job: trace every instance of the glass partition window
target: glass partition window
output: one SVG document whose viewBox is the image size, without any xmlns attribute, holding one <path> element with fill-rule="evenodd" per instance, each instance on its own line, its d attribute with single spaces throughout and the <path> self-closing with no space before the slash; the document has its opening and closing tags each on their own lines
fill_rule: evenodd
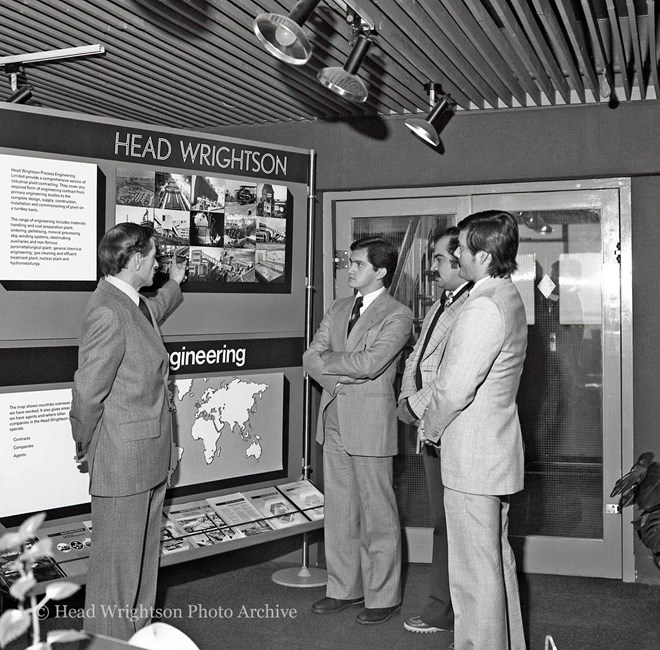
<svg viewBox="0 0 660 650">
<path fill-rule="evenodd" d="M 531 305 L 526 302 L 529 326 L 527 355 L 518 397 L 519 412 L 525 445 L 526 469 L 525 490 L 511 498 L 510 529 L 512 535 L 537 535 L 596 539 L 602 537 L 603 522 L 602 495 L 602 421 L 603 403 L 601 263 L 602 252 L 600 211 L 593 209 L 516 212 L 520 230 L 519 255 L 534 257 L 534 288 Z"/>
</svg>

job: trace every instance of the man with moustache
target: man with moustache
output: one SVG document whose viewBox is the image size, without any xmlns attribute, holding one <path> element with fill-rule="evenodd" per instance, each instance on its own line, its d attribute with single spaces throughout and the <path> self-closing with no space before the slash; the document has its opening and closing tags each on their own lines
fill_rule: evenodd
<svg viewBox="0 0 660 650">
<path fill-rule="evenodd" d="M 450 594 L 447 564 L 447 539 L 440 457 L 441 450 L 435 446 L 425 444 L 424 430 L 421 422 L 442 369 L 441 363 L 448 336 L 472 285 L 459 276 L 460 267 L 454 255 L 458 242 L 458 228 L 450 227 L 436 235 L 433 242 L 433 260 L 431 269 L 438 287 L 444 293 L 426 315 L 419 338 L 406 362 L 397 412 L 398 418 L 405 423 L 418 425 L 418 443 L 423 457 L 429 500 L 434 524 L 431 574 L 429 598 L 420 615 L 412 617 L 404 622 L 404 629 L 417 633 L 428 633 L 453 630 L 454 617 Z"/>
<path fill-rule="evenodd" d="M 78 369 L 75 374 L 70 418 L 80 466 L 86 461 L 90 478 L 93 536 L 87 580 L 85 610 L 94 614 L 85 621 L 85 631 L 126 640 L 147 623 L 154 606 L 159 558 L 160 529 L 167 474 L 171 466 L 173 448 L 168 391 L 169 360 L 158 326 L 184 301 L 179 286 L 185 277 L 186 263 L 173 258 L 168 281 L 148 300 L 138 292 L 141 288 L 151 286 L 158 266 L 154 232 L 150 227 L 123 222 L 111 228 L 101 240 L 98 250 L 101 269 L 105 277 L 101 279 L 87 306 L 80 336 Z M 135 618 L 114 614 L 119 607 L 139 611 Z"/>
</svg>

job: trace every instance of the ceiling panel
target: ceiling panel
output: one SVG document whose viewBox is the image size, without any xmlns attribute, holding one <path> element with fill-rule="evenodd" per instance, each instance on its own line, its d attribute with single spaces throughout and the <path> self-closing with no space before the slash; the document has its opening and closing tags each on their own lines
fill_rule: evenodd
<svg viewBox="0 0 660 650">
<path fill-rule="evenodd" d="M 184 128 L 205 129 L 242 124 L 257 124 L 307 120 L 347 120 L 361 116 L 426 114 L 431 106 L 425 83 L 434 82 L 463 110 L 473 111 L 572 104 L 652 100 L 660 97 L 657 0 L 320 0 L 302 26 L 313 48 L 309 62 L 303 66 L 290 66 L 267 53 L 253 33 L 253 20 L 261 13 L 289 14 L 296 5 L 292 0 L 1 0 L 0 5 L 0 62 L 5 57 L 98 44 L 106 50 L 100 55 L 11 66 L 0 63 L 5 78 L 0 101 L 10 98 L 14 88 L 29 84 L 32 88 L 31 105 Z M 365 103 L 354 103 L 319 84 L 317 72 L 327 66 L 346 66 L 358 31 L 368 32 L 372 45 L 356 73 L 369 92 Z"/>
</svg>

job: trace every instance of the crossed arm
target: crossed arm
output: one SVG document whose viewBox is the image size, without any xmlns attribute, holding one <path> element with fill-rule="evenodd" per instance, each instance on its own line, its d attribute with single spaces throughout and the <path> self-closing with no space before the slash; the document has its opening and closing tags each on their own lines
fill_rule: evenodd
<svg viewBox="0 0 660 650">
<path fill-rule="evenodd" d="M 362 383 L 376 378 L 390 365 L 404 347 L 410 335 L 412 324 L 412 316 L 409 311 L 403 309 L 386 315 L 371 343 L 363 348 L 352 352 L 332 350 L 330 331 L 333 315 L 333 306 L 325 315 L 308 349 L 303 356 L 303 365 L 308 374 L 333 395 L 342 385 Z"/>
</svg>

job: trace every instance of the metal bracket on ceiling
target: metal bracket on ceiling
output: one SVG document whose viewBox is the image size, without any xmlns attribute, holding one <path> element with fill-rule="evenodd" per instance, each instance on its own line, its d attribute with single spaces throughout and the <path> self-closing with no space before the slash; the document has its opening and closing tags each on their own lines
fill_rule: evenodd
<svg viewBox="0 0 660 650">
<path fill-rule="evenodd" d="M 368 33 L 375 31 L 375 21 L 367 15 L 355 0 L 333 0 L 340 8 L 346 20 L 352 27 L 355 34 L 360 31 L 364 31 Z"/>
<path fill-rule="evenodd" d="M 29 99 L 33 88 L 25 83 L 19 84 L 19 80 L 26 82 L 24 65 L 56 61 L 71 58 L 106 53 L 103 45 L 98 44 L 93 45 L 13 55 L 0 57 L 0 66 L 9 77 L 11 88 L 13 94 L 5 101 L 12 103 L 22 103 Z"/>
<path fill-rule="evenodd" d="M 99 44 L 86 46 L 77 47 L 14 55 L 0 57 L 0 66 L 6 67 L 11 64 L 18 63 L 38 63 L 48 61 L 105 53 L 105 47 Z"/>
<path fill-rule="evenodd" d="M 18 80 L 19 74 L 24 74 L 24 69 L 20 63 L 14 63 L 10 64 L 6 64 L 4 67 L 5 74 L 9 75 L 10 81 L 11 91 L 15 93 L 18 89 Z"/>
</svg>

